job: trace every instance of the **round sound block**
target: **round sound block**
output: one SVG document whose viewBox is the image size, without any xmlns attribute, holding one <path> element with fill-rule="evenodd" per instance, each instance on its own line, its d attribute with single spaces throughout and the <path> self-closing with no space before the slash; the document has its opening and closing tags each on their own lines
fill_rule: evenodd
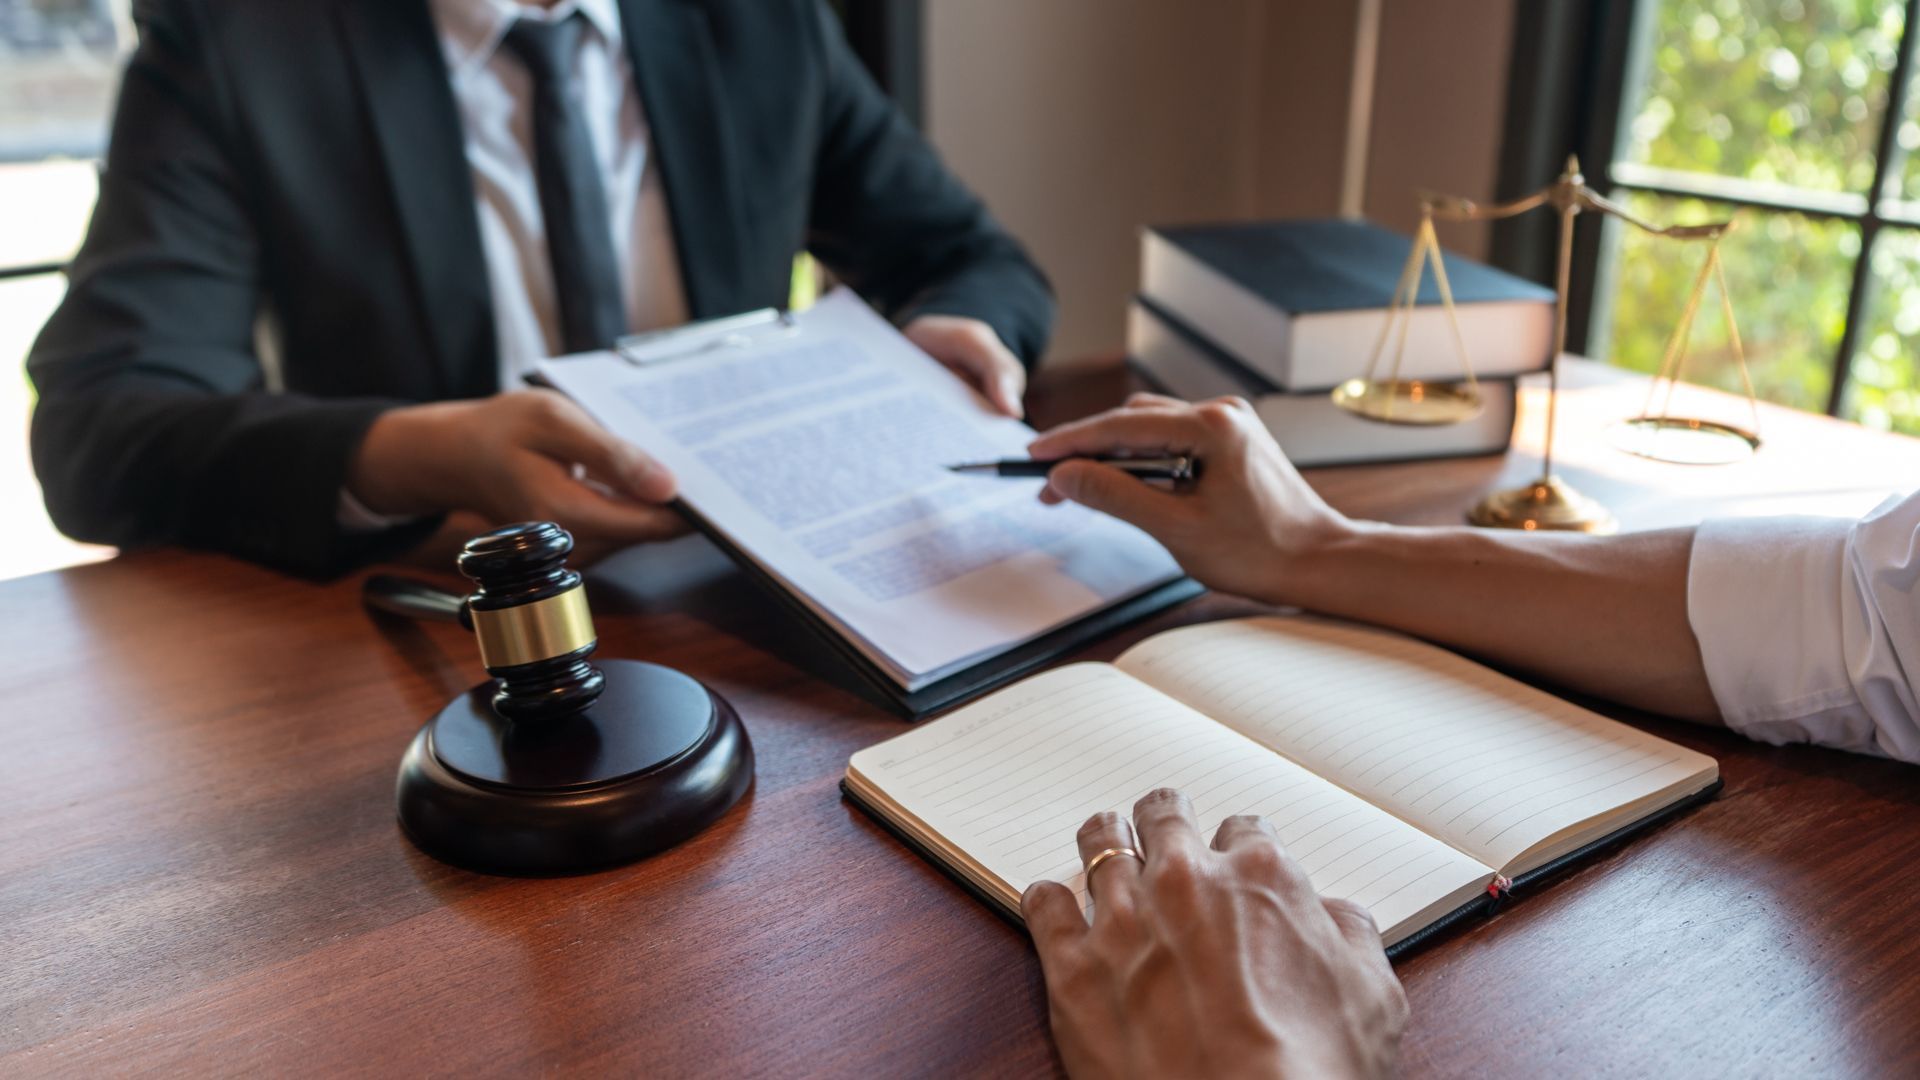
<svg viewBox="0 0 1920 1080">
<path fill-rule="evenodd" d="M 605 676 L 605 692 L 583 711 L 552 720 L 509 722 L 497 716 L 490 703 L 497 684 L 485 683 L 450 703 L 417 734 L 402 760 L 397 785 L 398 820 L 409 838 L 429 855 L 462 868 L 493 874 L 542 875 L 585 872 L 636 860 L 685 840 L 716 820 L 744 794 L 752 780 L 753 758 L 746 732 L 730 705 L 695 679 L 667 668 L 637 661 L 611 660 L 598 664 Z"/>
</svg>

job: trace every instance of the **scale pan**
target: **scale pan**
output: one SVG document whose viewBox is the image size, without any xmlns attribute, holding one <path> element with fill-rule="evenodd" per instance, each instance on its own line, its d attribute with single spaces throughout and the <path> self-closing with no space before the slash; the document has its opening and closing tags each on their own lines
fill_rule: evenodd
<svg viewBox="0 0 1920 1080">
<path fill-rule="evenodd" d="M 1753 456 L 1761 443 L 1757 434 L 1725 423 L 1691 418 L 1639 416 L 1621 421 L 1608 429 L 1608 439 L 1617 449 L 1638 456 L 1671 464 L 1712 465 L 1737 463 Z"/>
<path fill-rule="evenodd" d="M 1411 426 L 1438 426 L 1459 423 L 1475 417 L 1483 409 L 1483 402 L 1476 388 L 1470 384 L 1448 383 L 1418 380 L 1377 381 L 1356 378 L 1347 381 L 1332 391 L 1331 399 L 1339 407 L 1361 418 L 1382 423 Z"/>
</svg>

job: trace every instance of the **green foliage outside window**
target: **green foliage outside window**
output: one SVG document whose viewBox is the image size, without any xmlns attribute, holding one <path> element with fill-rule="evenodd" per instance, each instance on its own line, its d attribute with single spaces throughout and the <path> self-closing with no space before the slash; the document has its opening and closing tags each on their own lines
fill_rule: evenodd
<svg viewBox="0 0 1920 1080">
<path fill-rule="evenodd" d="M 1650 8 L 1643 97 L 1629 104 L 1624 161 L 1816 190 L 1863 192 L 1872 180 L 1876 142 L 1903 29 L 1904 4 L 1894 0 L 1645 0 Z"/>
<path fill-rule="evenodd" d="M 1920 342 L 1920 232 L 1901 230 L 1882 234 L 1872 254 L 1873 283 L 1870 289 L 1842 413 L 1872 426 L 1920 434 L 1920 360 L 1916 360 L 1916 344 Z"/>
<path fill-rule="evenodd" d="M 1644 61 L 1630 76 L 1621 162 L 1809 193 L 1820 202 L 1871 200 L 1875 157 L 1904 29 L 1904 3 L 1896 0 L 1645 0 Z M 1920 433 L 1920 374 L 1914 353 L 1920 330 L 1920 233 L 1889 225 L 1865 254 L 1858 225 L 1848 219 L 1748 209 L 1722 249 L 1742 335 L 1760 396 L 1795 407 L 1822 410 L 1827 405 L 1856 259 L 1867 257 L 1873 270 L 1842 412 L 1873 425 Z M 1705 253 L 1703 244 L 1660 241 L 1617 229 L 1609 319 L 1596 340 L 1616 364 L 1655 371 Z M 1716 300 L 1711 295 L 1695 324 L 1688 378 L 1738 392 L 1739 384 Z M 1920 132 L 1920 94 L 1911 94 L 1895 131 L 1897 149 L 1886 196 L 1920 201 Z M 1658 223 L 1714 221 L 1734 212 L 1727 205 L 1623 190 L 1615 193 L 1637 213 Z"/>
<path fill-rule="evenodd" d="M 1860 245 L 1857 227 L 1845 221 L 1749 211 L 1740 212 L 1740 225 L 1722 241 L 1722 258 L 1754 389 L 1764 399 L 1812 411 L 1826 410 L 1834 358 L 1844 324 L 1853 261 Z M 1621 366 L 1650 373 L 1659 370 L 1670 333 L 1676 327 L 1708 250 L 1705 241 L 1680 242 L 1651 237 L 1632 228 L 1620 228 L 1610 359 Z M 1685 378 L 1737 393 L 1743 391 L 1720 306 L 1718 286 L 1712 283 L 1692 326 Z M 1632 193 L 1622 199 L 1633 213 L 1656 223 L 1720 221 L 1736 212 L 1726 205 Z"/>
</svg>

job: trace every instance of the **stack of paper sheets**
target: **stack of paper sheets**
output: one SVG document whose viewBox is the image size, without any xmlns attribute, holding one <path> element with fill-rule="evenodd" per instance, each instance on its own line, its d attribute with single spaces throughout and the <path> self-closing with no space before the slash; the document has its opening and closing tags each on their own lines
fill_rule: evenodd
<svg viewBox="0 0 1920 1080">
<path fill-rule="evenodd" d="M 1033 430 L 993 412 L 982 397 L 915 347 L 853 294 L 842 288 L 795 318 L 792 328 L 642 363 L 608 352 L 546 362 L 541 373 L 613 431 L 645 449 L 675 473 L 683 500 L 713 528 L 831 625 L 908 692 L 1180 576 L 1171 556 L 1139 530 L 1076 506 L 1044 507 L 1035 499 L 1042 481 L 958 477 L 947 464 L 1023 456 Z"/>
</svg>

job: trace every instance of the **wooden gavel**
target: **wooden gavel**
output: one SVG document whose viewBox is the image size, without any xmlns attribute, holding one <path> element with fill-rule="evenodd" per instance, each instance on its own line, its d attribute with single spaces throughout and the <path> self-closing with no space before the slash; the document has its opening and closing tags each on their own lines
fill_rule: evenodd
<svg viewBox="0 0 1920 1080">
<path fill-rule="evenodd" d="M 618 659 L 589 663 L 599 644 L 579 574 L 563 565 L 574 544 L 568 532 L 551 522 L 531 522 L 495 530 L 468 541 L 458 559 L 459 570 L 477 586 L 466 598 L 413 579 L 381 575 L 368 578 L 362 598 L 371 609 L 407 617 L 457 622 L 473 632 L 489 680 L 452 700 L 416 734 L 401 762 L 396 791 L 399 822 L 408 837 L 429 855 L 468 869 L 505 874 L 575 873 L 631 861 L 677 843 L 711 824 L 744 795 L 752 780 L 754 755 L 744 727 L 727 701 L 695 679 L 657 664 Z"/>
<path fill-rule="evenodd" d="M 476 592 L 464 598 L 414 579 L 388 575 L 370 576 L 363 587 L 363 600 L 369 607 L 405 616 L 457 622 L 475 633 L 483 667 L 501 683 L 491 703 L 509 721 L 536 720 L 579 712 L 600 697 L 606 683 L 602 672 L 587 661 L 598 645 L 580 574 L 562 565 L 574 546 L 570 534 L 551 522 L 536 522 L 512 526 L 483 535 L 467 543 L 456 561 L 461 573 L 476 583 Z"/>
</svg>

